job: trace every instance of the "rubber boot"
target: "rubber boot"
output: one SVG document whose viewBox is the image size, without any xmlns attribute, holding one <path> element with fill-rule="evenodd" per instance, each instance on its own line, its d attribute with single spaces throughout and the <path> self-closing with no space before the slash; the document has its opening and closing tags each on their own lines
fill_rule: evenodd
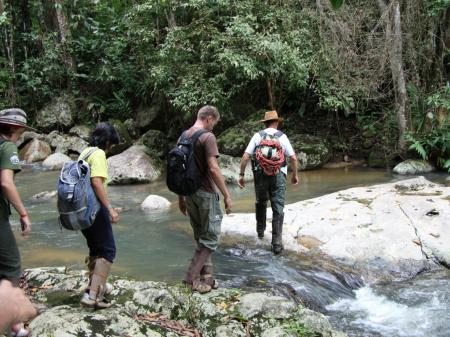
<svg viewBox="0 0 450 337">
<path fill-rule="evenodd" d="M 276 256 L 277 255 L 279 254 L 283 251 L 282 236 L 282 228 L 284 219 L 284 215 L 274 215 L 273 219 L 272 220 L 272 250 Z"/>
<path fill-rule="evenodd" d="M 85 259 L 85 263 L 88 269 L 88 279 L 89 277 L 88 285 L 85 289 L 83 295 L 84 300 L 88 300 L 89 298 L 89 292 L 91 284 L 96 261 L 99 257 L 97 256 L 87 256 Z M 105 294 L 109 294 L 112 292 L 113 288 L 112 284 L 111 284 L 107 282 L 105 285 Z"/>
<path fill-rule="evenodd" d="M 211 255 L 210 255 L 204 265 L 200 272 L 200 280 L 205 283 L 209 285 L 212 289 L 216 289 L 219 287 L 218 282 L 213 276 L 213 264 L 212 260 Z"/>
<path fill-rule="evenodd" d="M 110 307 L 112 305 L 104 298 L 106 287 L 106 281 L 109 275 L 112 263 L 103 258 L 96 258 L 89 289 L 89 296 L 83 296 L 80 302 L 83 306 L 92 307 L 98 309 L 102 309 Z"/>
<path fill-rule="evenodd" d="M 202 245 L 199 245 L 194 254 L 193 258 L 191 259 L 191 263 L 187 271 L 183 282 L 191 287 L 191 289 L 200 293 L 206 293 L 211 290 L 211 286 L 201 281 L 200 280 L 200 273 L 206 262 L 211 254 L 211 250 L 206 247 Z"/>
<path fill-rule="evenodd" d="M 266 227 L 266 220 L 267 202 L 257 202 L 255 203 L 256 213 L 256 223 L 257 221 L 256 228 L 259 240 L 260 239 L 264 238 L 264 234 Z"/>
</svg>

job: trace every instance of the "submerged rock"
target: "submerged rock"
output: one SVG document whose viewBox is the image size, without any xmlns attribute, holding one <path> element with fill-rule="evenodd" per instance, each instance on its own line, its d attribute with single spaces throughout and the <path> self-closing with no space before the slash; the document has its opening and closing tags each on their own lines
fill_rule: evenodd
<svg viewBox="0 0 450 337">
<path fill-rule="evenodd" d="M 357 187 L 285 206 L 283 237 L 285 249 L 301 253 L 324 254 L 338 263 L 350 266 L 359 272 L 369 282 L 411 277 L 427 268 L 434 268 L 439 264 L 450 267 L 450 229 L 448 225 L 450 221 L 450 187 L 432 183 L 422 177 L 369 187 Z M 248 237 L 255 237 L 255 214 L 234 214 L 225 217 L 222 226 L 222 233 L 234 240 L 248 240 Z M 269 225 L 264 240 L 270 243 Z M 268 208 L 268 218 L 270 222 L 271 212 Z"/>
<path fill-rule="evenodd" d="M 31 322 L 30 327 L 34 336 L 46 337 L 55 336 L 87 336 L 106 337 L 121 336 L 146 337 L 189 335 L 201 335 L 205 337 L 226 336 L 246 336 L 263 337 L 296 336 L 292 327 L 301 327 L 318 336 L 329 337 L 345 337 L 346 335 L 333 329 L 325 316 L 307 309 L 289 300 L 267 293 L 246 293 L 237 289 L 219 289 L 203 295 L 193 293 L 182 285 L 172 286 L 158 282 L 139 282 L 130 280 L 116 279 L 113 283 L 114 289 L 112 293 L 113 303 L 111 308 L 95 311 L 80 306 L 79 301 L 87 280 L 85 272 L 67 270 L 66 268 L 39 268 L 25 271 L 24 276 L 35 302 L 45 303 L 48 309 Z"/>
<path fill-rule="evenodd" d="M 156 195 L 150 195 L 142 202 L 141 207 L 141 209 L 146 212 L 159 211 L 163 210 L 167 210 L 170 206 L 171 205 L 170 201 L 163 197 Z"/>
</svg>

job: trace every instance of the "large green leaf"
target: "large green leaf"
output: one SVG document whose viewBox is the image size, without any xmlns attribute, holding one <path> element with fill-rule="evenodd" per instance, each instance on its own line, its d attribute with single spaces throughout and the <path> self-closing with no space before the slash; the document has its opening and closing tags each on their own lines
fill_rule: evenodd
<svg viewBox="0 0 450 337">
<path fill-rule="evenodd" d="M 333 8 L 337 10 L 338 9 L 343 5 L 344 0 L 330 0 L 330 2 Z"/>
</svg>

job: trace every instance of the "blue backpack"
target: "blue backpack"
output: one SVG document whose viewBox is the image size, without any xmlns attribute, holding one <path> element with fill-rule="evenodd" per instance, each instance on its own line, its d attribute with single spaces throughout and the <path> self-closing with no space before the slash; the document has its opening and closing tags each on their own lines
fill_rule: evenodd
<svg viewBox="0 0 450 337">
<path fill-rule="evenodd" d="M 62 227 L 71 230 L 83 230 L 89 228 L 93 223 L 100 208 L 100 204 L 91 185 L 89 164 L 85 160 L 94 152 L 99 148 L 93 148 L 84 156 L 78 160 L 66 162 L 61 170 L 57 185 L 58 198 L 57 201 L 57 206 L 59 214 L 59 222 Z"/>
</svg>

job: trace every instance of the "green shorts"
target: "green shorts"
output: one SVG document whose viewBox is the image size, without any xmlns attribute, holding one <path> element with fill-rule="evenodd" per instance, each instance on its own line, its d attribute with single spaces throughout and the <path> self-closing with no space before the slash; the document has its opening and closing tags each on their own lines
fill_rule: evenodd
<svg viewBox="0 0 450 337">
<path fill-rule="evenodd" d="M 0 219 L 0 279 L 4 278 L 11 279 L 20 279 L 21 275 L 21 265 L 20 256 L 17 244 L 8 219 Z"/>
<path fill-rule="evenodd" d="M 191 196 L 186 197 L 187 210 L 190 218 L 190 222 L 193 229 L 195 239 L 197 242 L 214 251 L 217 249 L 218 243 L 220 236 L 223 213 L 220 204 L 220 199 L 218 193 L 210 193 L 200 189 Z"/>
</svg>

